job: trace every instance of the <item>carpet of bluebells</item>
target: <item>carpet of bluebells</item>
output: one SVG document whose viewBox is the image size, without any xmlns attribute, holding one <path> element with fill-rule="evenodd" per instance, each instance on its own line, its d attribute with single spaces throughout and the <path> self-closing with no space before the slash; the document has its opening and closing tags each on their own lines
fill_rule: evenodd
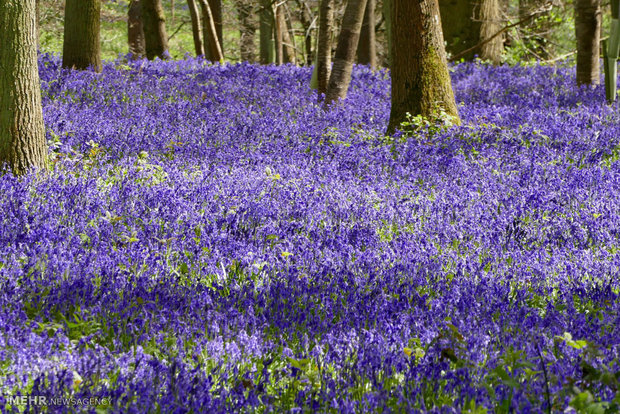
<svg viewBox="0 0 620 414">
<path fill-rule="evenodd" d="M 618 412 L 620 400 L 620 109 L 604 102 L 604 88 L 575 88 L 574 68 L 561 66 L 495 67 L 466 62 L 450 69 L 463 126 L 430 125 L 413 118 L 406 133 L 384 136 L 389 113 L 389 74 L 357 66 L 347 100 L 325 112 L 308 85 L 312 69 L 291 66 L 213 65 L 199 59 L 163 62 L 109 62 L 101 74 L 61 70 L 58 57 L 44 56 L 40 59 L 44 114 L 52 167 L 50 173 L 17 178 L 7 173 L 0 178 L 0 406 L 6 412 L 21 412 L 30 407 L 8 403 L 11 395 L 109 399 L 99 406 L 48 406 L 48 412 L 379 412 Z"/>
</svg>

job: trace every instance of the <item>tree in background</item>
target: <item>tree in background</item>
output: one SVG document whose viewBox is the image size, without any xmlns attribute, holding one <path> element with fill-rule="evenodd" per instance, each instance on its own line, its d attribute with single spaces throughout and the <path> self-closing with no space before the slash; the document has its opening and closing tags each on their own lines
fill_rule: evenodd
<svg viewBox="0 0 620 414">
<path fill-rule="evenodd" d="M 35 0 L 22 0 L 18 1 L 3 1 L 0 6 L 0 68 L 0 164 L 6 164 L 15 175 L 23 174 L 32 168 L 47 169 L 47 155 L 41 99 L 41 93 L 37 59 Z"/>
<path fill-rule="evenodd" d="M 366 8 L 367 0 L 349 0 L 347 4 L 343 18 L 342 25 L 334 58 L 334 63 L 329 80 L 326 94 L 325 105 L 328 106 L 333 102 L 346 97 L 351 78 L 352 69 L 357 49 L 363 19 Z"/>
<path fill-rule="evenodd" d="M 240 49 L 240 57 L 242 61 L 254 62 L 256 59 L 254 40 L 256 29 L 256 25 L 253 18 L 254 4 L 245 0 L 236 0 L 235 4 L 239 23 L 240 37 L 239 45 Z"/>
<path fill-rule="evenodd" d="M 63 57 L 62 66 L 66 68 L 73 68 L 82 70 L 91 67 L 97 72 L 100 72 L 102 67 L 100 47 L 100 19 L 101 5 L 100 0 L 67 0 L 65 6 L 64 34 L 63 43 Z"/>
<path fill-rule="evenodd" d="M 199 0 L 202 11 L 202 23 L 204 38 L 205 52 L 205 56 L 208 60 L 215 61 L 223 61 L 224 59 L 222 49 L 217 32 L 217 27 L 215 21 L 209 2 L 206 0 Z"/>
<path fill-rule="evenodd" d="M 144 34 L 142 22 L 141 0 L 131 0 L 128 9 L 128 37 L 129 53 L 132 59 L 138 59 L 143 57 L 146 55 Z"/>
<path fill-rule="evenodd" d="M 489 61 L 495 65 L 501 64 L 502 55 L 504 48 L 504 41 L 503 36 L 495 36 L 501 29 L 501 12 L 499 0 L 480 0 L 479 9 L 480 28 L 479 41 L 484 43 L 480 47 L 480 58 Z"/>
<path fill-rule="evenodd" d="M 165 17 L 163 8 L 160 0 L 141 0 L 142 10 L 142 18 L 145 41 L 146 57 L 151 60 L 157 57 L 164 59 L 168 57 L 168 39 L 165 24 Z M 73 0 L 76 1 L 83 1 L 81 0 Z"/>
<path fill-rule="evenodd" d="M 387 134 L 392 134 L 401 124 L 407 120 L 408 114 L 433 118 L 444 112 L 452 118 L 454 123 L 460 123 L 447 65 L 438 4 L 437 0 L 392 0 L 392 46 L 391 50 L 392 66 L 391 70 L 392 80 L 392 104 Z"/>
<path fill-rule="evenodd" d="M 318 40 L 316 62 L 314 71 L 316 82 L 311 87 L 316 88 L 319 94 L 326 94 L 331 71 L 332 37 L 334 21 L 334 0 L 321 0 L 319 12 L 319 21 Z"/>
<path fill-rule="evenodd" d="M 601 0 L 575 0 L 575 31 L 577 43 L 577 63 L 576 72 L 577 84 L 598 84 L 600 68 L 599 65 L 599 48 L 601 24 Z"/>
<path fill-rule="evenodd" d="M 192 27 L 192 34 L 196 56 L 204 56 L 205 54 L 202 31 L 201 17 L 200 12 L 196 3 L 195 0 L 188 0 L 188 9 L 190 16 Z"/>
<path fill-rule="evenodd" d="M 375 7 L 376 5 L 375 0 L 367 0 L 367 4 L 358 44 L 357 55 L 357 62 L 361 64 L 366 64 L 375 69 L 377 65 L 375 27 Z"/>
<path fill-rule="evenodd" d="M 261 0 L 259 14 L 260 23 L 259 27 L 260 37 L 260 63 L 265 64 L 275 63 L 275 52 L 274 29 L 274 21 L 275 21 L 273 8 L 271 0 Z"/>
</svg>

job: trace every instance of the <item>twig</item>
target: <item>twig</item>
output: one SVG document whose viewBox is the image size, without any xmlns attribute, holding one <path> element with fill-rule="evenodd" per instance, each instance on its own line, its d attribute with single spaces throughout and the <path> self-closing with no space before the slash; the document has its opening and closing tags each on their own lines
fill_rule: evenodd
<svg viewBox="0 0 620 414">
<path fill-rule="evenodd" d="M 168 37 L 168 41 L 170 41 L 180 30 L 187 22 L 188 21 L 182 21 L 182 22 L 176 30 Z"/>
</svg>

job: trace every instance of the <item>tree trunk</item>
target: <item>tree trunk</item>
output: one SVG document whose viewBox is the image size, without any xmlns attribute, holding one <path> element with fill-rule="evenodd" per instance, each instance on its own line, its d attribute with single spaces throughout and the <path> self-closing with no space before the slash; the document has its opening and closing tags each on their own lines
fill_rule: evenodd
<svg viewBox="0 0 620 414">
<path fill-rule="evenodd" d="M 191 20 L 192 28 L 192 34 L 195 48 L 196 56 L 204 56 L 205 54 L 202 33 L 202 27 L 200 17 L 200 13 L 197 5 L 195 0 L 187 0 Z"/>
<path fill-rule="evenodd" d="M 349 0 L 346 7 L 334 59 L 334 65 L 329 80 L 326 96 L 325 105 L 326 107 L 333 102 L 346 97 L 351 78 L 352 69 L 357 49 L 364 13 L 366 8 L 367 0 Z"/>
<path fill-rule="evenodd" d="M 0 69 L 0 169 L 5 163 L 15 175 L 26 174 L 30 168 L 47 169 L 47 155 L 41 99 L 41 91 L 38 70 L 36 39 L 36 9 L 35 0 L 21 0 L 19 1 L 6 1 L 0 8 Z"/>
<path fill-rule="evenodd" d="M 479 13 L 480 19 L 480 32 L 479 41 L 483 41 L 491 37 L 501 29 L 501 17 L 499 0 L 481 0 Z M 484 60 L 489 60 L 496 66 L 501 63 L 501 57 L 503 50 L 503 36 L 498 36 L 481 46 L 480 51 L 480 57 Z"/>
<path fill-rule="evenodd" d="M 203 13 L 203 29 L 206 58 L 212 61 L 219 61 L 223 59 L 219 59 L 215 47 L 215 43 L 213 39 L 216 39 L 220 49 L 220 56 L 223 56 L 223 41 L 222 18 L 222 11 L 221 0 L 203 0 L 208 3 L 209 8 L 210 18 L 213 22 L 214 27 L 213 32 L 211 29 L 207 29 L 205 22 L 208 17 L 206 16 L 205 11 L 206 10 L 202 0 L 200 0 L 201 6 Z M 215 38 L 210 39 L 211 35 Z"/>
<path fill-rule="evenodd" d="M 146 55 L 145 48 L 145 42 L 142 21 L 141 0 L 131 0 L 128 10 L 128 37 L 129 53 L 132 59 L 137 59 L 142 58 Z"/>
<path fill-rule="evenodd" d="M 334 21 L 334 0 L 321 0 L 319 14 L 319 26 L 316 65 L 314 69 L 317 75 L 317 90 L 319 94 L 326 94 L 331 71 L 332 55 L 332 36 Z"/>
<path fill-rule="evenodd" d="M 481 23 L 475 9 L 475 0 L 439 0 L 439 5 L 441 17 L 441 24 L 443 28 L 443 34 L 446 45 L 445 50 L 452 55 L 456 55 L 478 44 L 480 40 L 481 27 Z M 479 50 L 475 50 L 470 52 L 464 56 L 464 60 L 472 60 Z M 483 3 L 488 0 L 479 0 Z"/>
<path fill-rule="evenodd" d="M 260 17 L 260 25 L 259 29 L 260 33 L 260 62 L 263 64 L 275 63 L 275 53 L 274 30 L 274 15 L 271 0 L 261 0 L 261 8 L 259 13 Z"/>
<path fill-rule="evenodd" d="M 311 10 L 307 3 L 302 0 L 296 0 L 299 8 L 299 19 L 302 25 L 304 32 L 304 55 L 305 65 L 311 65 L 313 61 L 312 33 L 312 22 L 313 20 Z"/>
<path fill-rule="evenodd" d="M 280 65 L 284 63 L 283 53 L 284 55 L 283 40 L 283 36 L 281 20 L 281 6 L 274 5 L 274 13 L 275 18 L 274 27 L 275 48 L 276 64 Z"/>
<path fill-rule="evenodd" d="M 391 67 L 391 59 L 392 37 L 392 0 L 383 0 L 383 5 L 382 10 L 385 22 L 386 32 L 387 54 L 388 67 Z"/>
<path fill-rule="evenodd" d="M 290 25 L 290 17 L 287 9 L 285 4 L 281 4 L 278 8 L 278 24 L 279 24 L 282 36 L 283 56 L 283 63 L 289 63 L 296 64 L 296 50 L 294 42 L 294 38 L 291 34 L 292 25 Z"/>
<path fill-rule="evenodd" d="M 160 0 L 141 0 L 142 6 L 142 17 L 145 39 L 146 57 L 151 60 L 157 57 L 165 60 L 168 56 L 168 43 L 165 25 L 165 17 L 163 8 Z"/>
<path fill-rule="evenodd" d="M 250 62 L 254 62 L 256 58 L 255 53 L 254 36 L 255 38 L 256 27 L 252 18 L 253 6 L 252 4 L 248 4 L 247 0 L 237 0 L 236 5 L 240 27 L 240 55 L 242 61 Z"/>
<path fill-rule="evenodd" d="M 601 4 L 600 0 L 576 0 L 575 5 L 575 28 L 577 44 L 577 84 L 599 84 L 599 49 L 601 18 Z"/>
<path fill-rule="evenodd" d="M 40 38 L 40 32 L 39 28 L 41 19 L 40 8 L 40 0 L 36 0 L 36 9 L 35 13 L 36 19 L 36 33 L 37 49 L 40 44 L 39 40 Z"/>
<path fill-rule="evenodd" d="M 376 59 L 376 47 L 375 24 L 375 0 L 367 0 L 367 4 L 361 31 L 357 52 L 357 63 L 370 65 L 371 68 L 375 69 L 377 64 Z"/>
<path fill-rule="evenodd" d="M 389 124 L 387 133 L 392 134 L 407 118 L 408 113 L 414 116 L 435 117 L 442 111 L 452 116 L 455 123 L 460 123 L 447 65 L 437 0 L 393 0 L 392 31 L 393 38 L 392 49 L 392 104 Z"/>
<path fill-rule="evenodd" d="M 214 20 L 214 18 L 209 3 L 205 0 L 199 0 L 202 10 L 202 24 L 204 32 L 205 44 L 205 55 L 208 60 L 222 62 L 224 59 L 222 52 L 221 46 L 218 39 L 216 26 Z"/>
<path fill-rule="evenodd" d="M 73 68 L 82 70 L 91 67 L 97 72 L 101 72 L 100 33 L 100 15 L 101 5 L 100 0 L 67 0 L 65 7 L 64 38 L 63 45 L 63 59 L 62 66 L 66 68 Z"/>
</svg>

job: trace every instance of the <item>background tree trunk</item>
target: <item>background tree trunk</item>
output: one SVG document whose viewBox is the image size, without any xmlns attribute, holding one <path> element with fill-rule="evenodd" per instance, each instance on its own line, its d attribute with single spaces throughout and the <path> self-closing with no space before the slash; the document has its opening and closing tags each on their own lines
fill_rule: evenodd
<svg viewBox="0 0 620 414">
<path fill-rule="evenodd" d="M 419 1 L 403 0 L 393 0 L 392 31 L 393 38 L 392 49 L 392 104 L 388 130 L 388 134 L 392 134 L 407 118 L 407 114 L 435 117 L 441 110 L 455 118 L 453 122 L 460 123 L 447 65 L 437 0 L 423 0 Z"/>
<path fill-rule="evenodd" d="M 256 58 L 254 40 L 256 30 L 256 26 L 253 19 L 253 5 L 245 0 L 237 0 L 236 5 L 240 27 L 240 56 L 242 61 L 250 62 L 254 62 Z"/>
<path fill-rule="evenodd" d="M 316 73 L 317 83 L 316 87 L 319 94 L 326 94 L 331 71 L 332 59 L 332 37 L 334 21 L 334 0 L 321 0 L 319 14 L 319 25 L 317 50 L 316 65 L 314 69 Z"/>
<path fill-rule="evenodd" d="M 223 61 L 224 58 L 217 34 L 217 31 L 214 19 L 209 3 L 205 0 L 199 0 L 202 11 L 202 24 L 204 33 L 205 55 L 208 60 L 219 62 Z"/>
<path fill-rule="evenodd" d="M 143 57 L 146 55 L 145 48 L 145 42 L 142 21 L 141 0 L 131 0 L 128 10 L 128 37 L 129 53 L 132 59 L 138 59 Z"/>
<path fill-rule="evenodd" d="M 474 0 L 439 0 L 441 23 L 444 39 L 446 43 L 445 50 L 452 55 L 456 55 L 476 45 L 480 41 L 481 25 L 480 20 L 476 14 Z M 475 50 L 463 56 L 465 60 L 472 60 L 479 50 Z M 483 2 L 487 0 L 479 0 Z"/>
<path fill-rule="evenodd" d="M 383 16 L 385 21 L 386 33 L 387 53 L 387 57 L 388 67 L 391 67 L 391 60 L 392 38 L 392 0 L 383 0 L 383 4 L 382 8 Z"/>
<path fill-rule="evenodd" d="M 352 69 L 357 49 L 363 19 L 366 8 L 367 0 L 349 0 L 346 7 L 334 59 L 334 65 L 330 77 L 327 90 L 325 104 L 327 106 L 333 102 L 346 97 L 350 82 Z"/>
<path fill-rule="evenodd" d="M 501 29 L 501 13 L 499 0 L 480 0 L 479 11 L 480 23 L 480 31 L 479 42 L 490 38 Z M 501 63 L 503 48 L 503 36 L 500 35 L 480 47 L 480 57 L 484 60 L 489 60 L 496 66 Z"/>
<path fill-rule="evenodd" d="M 260 18 L 260 23 L 259 27 L 260 35 L 260 63 L 265 64 L 275 63 L 275 53 L 274 30 L 274 15 L 271 0 L 261 0 L 261 7 L 259 12 Z"/>
<path fill-rule="evenodd" d="M 157 57 L 164 59 L 168 57 L 168 42 L 165 24 L 165 17 L 163 8 L 160 0 L 141 0 L 142 6 L 142 13 L 143 29 L 145 37 L 146 57 L 151 60 Z"/>
<path fill-rule="evenodd" d="M 202 27 L 199 10 L 195 0 L 187 0 L 191 20 L 192 28 L 192 34 L 195 48 L 196 56 L 204 56 L 205 54 L 202 32 Z"/>
<path fill-rule="evenodd" d="M 100 0 L 67 0 L 65 6 L 64 36 L 63 45 L 63 59 L 62 66 L 66 68 L 74 68 L 82 70 L 91 67 L 97 72 L 101 72 L 100 31 L 100 13 L 101 7 Z"/>
<path fill-rule="evenodd" d="M 577 45 L 577 84 L 598 84 L 600 80 L 599 77 L 599 49 L 601 18 L 601 5 L 600 0 L 576 0 L 575 5 L 575 29 Z"/>
<path fill-rule="evenodd" d="M 222 14 L 222 7 L 221 0 L 205 0 L 208 4 L 211 16 L 211 20 L 213 21 L 215 37 L 220 49 L 220 55 L 223 56 L 223 37 Z M 213 36 L 212 31 L 207 29 L 207 27 L 204 22 L 207 17 L 205 15 L 205 8 L 202 0 L 201 1 L 201 5 L 203 12 L 203 29 L 205 49 L 205 55 L 208 60 L 215 61 L 219 61 L 216 50 L 211 48 L 215 46 L 215 42 L 209 37 Z"/>
<path fill-rule="evenodd" d="M 41 91 L 38 70 L 36 36 L 36 9 L 35 0 L 5 1 L 0 8 L 0 70 L 0 166 L 6 163 L 13 173 L 17 175 L 26 173 L 31 167 L 42 169 L 47 169 L 47 155 L 41 99 Z"/>
<path fill-rule="evenodd" d="M 299 19 L 302 25 L 304 32 L 304 61 L 305 65 L 311 65 L 313 61 L 312 33 L 313 19 L 312 11 L 306 1 L 300 0 L 296 0 L 299 8 Z"/>
<path fill-rule="evenodd" d="M 376 50 L 375 21 L 375 0 L 367 0 L 367 4 L 361 31 L 357 52 L 357 63 L 370 65 L 373 69 L 377 67 Z"/>
</svg>

